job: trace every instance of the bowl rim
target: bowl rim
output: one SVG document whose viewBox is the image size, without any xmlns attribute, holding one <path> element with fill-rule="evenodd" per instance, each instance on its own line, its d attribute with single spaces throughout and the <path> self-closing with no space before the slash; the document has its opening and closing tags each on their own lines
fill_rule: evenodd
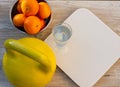
<svg viewBox="0 0 120 87">
<path fill-rule="evenodd" d="M 11 15 L 14 5 L 18 2 L 18 0 L 14 0 L 12 4 L 11 5 L 9 12 L 9 15 L 10 21 L 14 28 L 20 31 L 20 32 L 28 34 L 26 31 L 23 31 L 18 28 L 14 25 L 12 19 L 12 15 L 11 17 L 12 13 Z M 35 35 L 42 32 L 48 28 L 48 27 L 51 23 L 53 19 L 53 14 L 50 4 L 49 5 L 48 1 L 45 0 L 46 3 L 47 1 L 47 3 L 50 7 L 51 12 L 50 17 L 50 19 L 48 23 L 43 29 L 38 32 L 38 33 L 32 35 Z M 31 35 L 31 34 L 30 33 L 30 35 Z"/>
</svg>

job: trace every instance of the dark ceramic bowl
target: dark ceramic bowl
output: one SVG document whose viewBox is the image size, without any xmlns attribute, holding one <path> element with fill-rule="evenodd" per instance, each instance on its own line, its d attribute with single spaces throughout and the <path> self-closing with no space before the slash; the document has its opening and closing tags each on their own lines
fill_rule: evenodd
<svg viewBox="0 0 120 87">
<path fill-rule="evenodd" d="M 18 27 L 13 24 L 13 20 L 12 22 L 14 16 L 19 13 L 17 10 L 17 8 L 18 0 L 15 0 L 13 3 L 13 4 L 10 10 L 10 20 L 13 26 L 19 30 L 25 33 L 26 33 L 24 29 L 24 27 Z M 47 29 L 47 28 L 51 22 L 52 18 L 52 11 L 51 14 L 47 19 L 43 19 L 45 20 L 45 26 L 38 32 L 41 32 Z M 44 2 L 48 3 L 49 7 L 50 6 L 48 2 L 44 0 L 36 0 L 39 2 Z"/>
</svg>

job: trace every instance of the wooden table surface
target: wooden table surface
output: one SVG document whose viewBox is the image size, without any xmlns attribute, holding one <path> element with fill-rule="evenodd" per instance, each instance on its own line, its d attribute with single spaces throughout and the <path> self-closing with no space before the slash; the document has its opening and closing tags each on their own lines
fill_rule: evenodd
<svg viewBox="0 0 120 87">
<path fill-rule="evenodd" d="M 51 23 L 47 29 L 43 32 L 36 35 L 35 36 L 36 37 L 43 40 L 50 34 L 53 27 L 55 25 L 58 23 L 62 23 L 69 15 L 77 9 L 80 8 L 86 8 L 90 10 L 97 16 L 106 24 L 115 32 L 119 35 L 120 35 L 120 1 L 77 1 L 72 1 L 66 0 L 68 1 L 52 0 L 48 0 L 53 12 L 53 19 Z M 12 38 L 17 39 L 28 36 L 30 37 L 34 37 L 34 36 L 30 36 L 26 34 L 22 33 L 18 30 L 13 27 L 10 22 L 9 17 L 9 11 L 12 4 L 13 0 L 0 0 L 0 87 L 12 87 L 5 77 L 3 72 L 1 68 L 2 66 L 2 60 L 3 54 L 5 50 L 3 46 L 4 41 L 7 39 Z M 95 87 L 120 87 L 120 58 L 103 76 L 94 86 Z M 47 86 L 48 87 L 78 87 L 63 71 L 57 67 L 57 69 L 54 76 L 52 80 Z"/>
</svg>

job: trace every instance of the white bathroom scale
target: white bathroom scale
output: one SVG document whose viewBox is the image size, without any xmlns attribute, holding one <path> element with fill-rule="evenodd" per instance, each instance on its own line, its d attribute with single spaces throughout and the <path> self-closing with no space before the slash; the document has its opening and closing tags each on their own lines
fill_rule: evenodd
<svg viewBox="0 0 120 87">
<path fill-rule="evenodd" d="M 72 36 L 66 45 L 62 48 L 57 48 L 57 47 L 53 39 L 53 38 L 52 34 L 48 36 L 48 38 L 44 41 L 47 43 L 48 43 L 55 53 L 57 60 L 57 64 L 73 81 L 81 87 L 92 87 L 105 73 L 119 58 L 120 56 L 120 37 L 115 33 L 105 24 L 96 16 L 90 11 L 88 9 L 82 8 L 81 9 L 77 9 L 72 15 L 67 18 L 64 22 L 70 25 L 72 29 Z"/>
</svg>

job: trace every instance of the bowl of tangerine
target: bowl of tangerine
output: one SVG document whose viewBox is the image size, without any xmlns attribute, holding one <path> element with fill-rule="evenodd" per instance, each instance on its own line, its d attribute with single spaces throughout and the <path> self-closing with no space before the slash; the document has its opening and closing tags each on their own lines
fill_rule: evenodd
<svg viewBox="0 0 120 87">
<path fill-rule="evenodd" d="M 47 1 L 43 0 L 17 0 L 17 2 L 16 0 L 11 8 L 10 13 L 10 19 L 13 25 L 18 29 L 29 34 L 36 34 L 46 29 L 49 24 L 50 24 L 51 18 L 51 9 Z"/>
</svg>

